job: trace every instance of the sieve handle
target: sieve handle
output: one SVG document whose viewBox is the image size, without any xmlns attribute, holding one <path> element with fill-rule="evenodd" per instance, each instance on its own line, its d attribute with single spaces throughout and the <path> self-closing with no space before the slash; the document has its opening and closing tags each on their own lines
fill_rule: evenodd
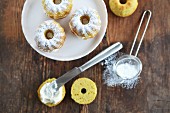
<svg viewBox="0 0 170 113">
<path fill-rule="evenodd" d="M 147 29 L 152 15 L 152 12 L 149 10 L 148 10 L 144 11 L 144 12 L 141 19 L 139 26 L 134 39 L 131 49 L 130 54 L 131 56 L 133 51 L 138 35 L 141 28 L 141 26 L 146 15 L 146 13 L 149 13 L 148 21 L 147 22 L 143 33 L 140 41 L 138 47 L 136 51 L 135 56 L 137 56 L 141 45 L 145 35 Z"/>
</svg>

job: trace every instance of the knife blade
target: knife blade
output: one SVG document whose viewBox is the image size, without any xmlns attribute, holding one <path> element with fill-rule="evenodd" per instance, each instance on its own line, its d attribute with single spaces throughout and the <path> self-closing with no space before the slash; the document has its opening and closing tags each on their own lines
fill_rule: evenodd
<svg viewBox="0 0 170 113">
<path fill-rule="evenodd" d="M 57 90 L 62 86 L 73 78 L 80 74 L 82 72 L 81 68 L 77 67 L 74 68 L 63 75 L 57 79 L 55 81 L 57 85 L 57 89 L 55 90 Z"/>
<path fill-rule="evenodd" d="M 66 73 L 60 77 L 56 80 L 55 81 L 57 85 L 56 91 L 62 86 L 73 78 L 80 74 L 82 72 L 86 70 L 91 67 L 100 62 L 111 55 L 117 52 L 124 47 L 123 46 L 120 42 L 118 42 L 114 44 L 103 51 L 87 62 L 81 66 L 80 67 L 76 67 Z"/>
</svg>

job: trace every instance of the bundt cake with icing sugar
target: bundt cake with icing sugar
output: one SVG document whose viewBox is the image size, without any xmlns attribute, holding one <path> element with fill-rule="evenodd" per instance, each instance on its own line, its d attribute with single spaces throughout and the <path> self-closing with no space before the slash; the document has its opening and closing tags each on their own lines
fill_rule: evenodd
<svg viewBox="0 0 170 113">
<path fill-rule="evenodd" d="M 100 30 L 101 26 L 101 22 L 100 17 L 98 13 L 95 9 L 89 8 L 82 8 L 75 11 L 75 12 L 72 16 L 69 24 L 72 32 L 78 37 L 79 37 L 85 40 L 88 39 L 93 38 L 97 35 Z"/>
<path fill-rule="evenodd" d="M 51 51 L 60 49 L 63 45 L 65 41 L 66 37 L 64 30 L 60 25 L 60 24 L 53 20 L 48 20 L 44 22 L 39 26 L 39 27 L 36 32 L 35 39 L 36 43 L 39 48 L 40 49 L 45 52 L 51 52 Z"/>
<path fill-rule="evenodd" d="M 43 7 L 47 16 L 52 18 L 54 19 L 58 19 L 66 17 L 70 12 L 72 8 L 72 0 L 42 0 Z"/>
</svg>

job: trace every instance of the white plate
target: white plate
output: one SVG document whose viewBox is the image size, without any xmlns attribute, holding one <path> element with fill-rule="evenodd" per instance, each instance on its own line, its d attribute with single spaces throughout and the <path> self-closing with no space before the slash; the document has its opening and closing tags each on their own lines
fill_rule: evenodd
<svg viewBox="0 0 170 113">
<path fill-rule="evenodd" d="M 35 31 L 41 23 L 45 21 L 51 19 L 47 17 L 44 12 L 43 9 L 41 2 L 43 0 L 26 0 L 26 1 L 23 8 L 22 15 L 22 26 L 23 32 L 26 38 L 26 39 L 33 49 L 35 50 L 42 55 L 51 59 L 61 61 L 69 61 L 81 58 L 89 54 L 90 53 L 99 45 L 103 38 L 107 27 L 108 19 L 107 10 L 105 4 L 103 0 L 73 0 L 73 7 L 71 12 L 66 18 L 59 20 L 55 20 L 60 23 L 63 28 L 65 29 L 66 35 L 66 40 L 63 47 L 59 50 L 58 51 L 49 53 L 41 51 L 37 46 L 34 40 L 35 35 Z M 102 24 L 101 30 L 95 38 L 87 40 L 83 40 L 78 38 L 74 35 L 71 32 L 69 25 L 70 16 L 73 14 L 76 9 L 82 8 L 83 7 L 90 7 L 95 9 L 98 11 L 101 18 Z"/>
</svg>

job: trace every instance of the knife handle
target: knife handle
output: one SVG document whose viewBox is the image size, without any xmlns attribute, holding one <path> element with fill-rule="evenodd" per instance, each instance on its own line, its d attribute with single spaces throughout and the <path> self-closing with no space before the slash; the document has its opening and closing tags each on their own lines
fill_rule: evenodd
<svg viewBox="0 0 170 113">
<path fill-rule="evenodd" d="M 91 67 L 100 62 L 111 55 L 117 52 L 124 47 L 123 46 L 120 42 L 118 42 L 114 44 L 103 51 L 94 57 L 86 63 L 79 67 L 80 68 L 82 72 L 86 70 Z"/>
</svg>

